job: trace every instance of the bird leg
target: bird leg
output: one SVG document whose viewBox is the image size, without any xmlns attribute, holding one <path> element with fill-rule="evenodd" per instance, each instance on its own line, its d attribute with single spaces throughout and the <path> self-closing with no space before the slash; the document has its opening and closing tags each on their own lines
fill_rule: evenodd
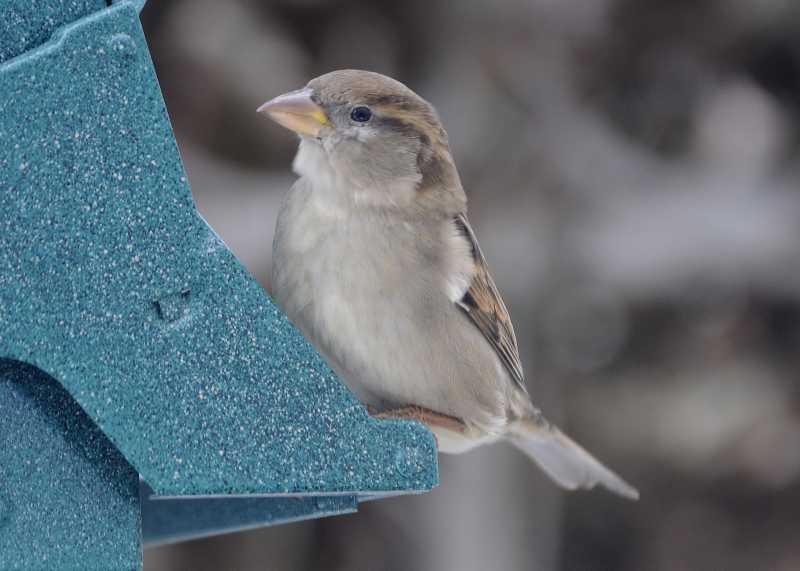
<svg viewBox="0 0 800 571">
<path fill-rule="evenodd" d="M 367 404 L 365 406 L 370 414 L 375 418 L 380 419 L 413 420 L 420 422 L 428 426 L 438 426 L 460 434 L 465 434 L 466 430 L 466 425 L 461 419 L 443 414 L 429 409 L 417 406 L 411 406 L 383 411 L 379 411 L 374 407 Z"/>
</svg>

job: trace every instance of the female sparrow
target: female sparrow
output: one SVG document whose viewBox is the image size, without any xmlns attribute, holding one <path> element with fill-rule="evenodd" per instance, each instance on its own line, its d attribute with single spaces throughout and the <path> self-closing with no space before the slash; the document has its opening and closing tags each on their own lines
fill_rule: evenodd
<svg viewBox="0 0 800 571">
<path fill-rule="evenodd" d="M 437 438 L 439 450 L 454 454 L 481 444 L 505 438 L 524 451 L 556 482 L 567 489 L 590 488 L 598 483 L 626 497 L 637 498 L 639 493 L 542 417 L 526 391 L 513 327 L 465 214 L 466 197 L 449 150 L 447 137 L 432 106 L 398 81 L 375 73 L 344 69 L 313 79 L 304 89 L 282 95 L 262 105 L 258 111 L 301 135 L 293 168 L 301 176 L 289 191 L 280 210 L 274 239 L 272 279 L 275 301 L 362 403 L 378 418 L 411 418 L 424 423 Z"/>
</svg>

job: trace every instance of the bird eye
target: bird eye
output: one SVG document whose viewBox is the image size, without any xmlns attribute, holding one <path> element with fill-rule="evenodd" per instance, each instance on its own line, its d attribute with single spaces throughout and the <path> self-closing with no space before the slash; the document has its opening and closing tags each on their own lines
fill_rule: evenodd
<svg viewBox="0 0 800 571">
<path fill-rule="evenodd" d="M 352 110 L 350 115 L 353 120 L 357 122 L 364 122 L 368 121 L 372 118 L 372 114 L 371 110 L 367 107 L 363 106 L 358 106 Z"/>
</svg>

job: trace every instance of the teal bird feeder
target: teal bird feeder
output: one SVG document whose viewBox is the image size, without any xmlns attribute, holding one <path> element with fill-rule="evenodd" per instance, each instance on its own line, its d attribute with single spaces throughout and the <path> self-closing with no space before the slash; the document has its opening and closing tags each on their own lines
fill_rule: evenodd
<svg viewBox="0 0 800 571">
<path fill-rule="evenodd" d="M 435 442 L 427 428 L 412 421 L 374 420 L 303 338 L 196 211 L 138 17 L 144 1 L 66 0 L 0 0 L 0 463 L 0 570 L 141 569 L 143 544 L 171 541 L 357 510 L 358 501 L 432 489 L 438 482 Z"/>
</svg>

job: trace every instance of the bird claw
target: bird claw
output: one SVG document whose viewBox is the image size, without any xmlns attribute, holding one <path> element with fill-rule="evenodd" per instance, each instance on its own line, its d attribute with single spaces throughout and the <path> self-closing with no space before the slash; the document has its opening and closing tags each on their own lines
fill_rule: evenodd
<svg viewBox="0 0 800 571">
<path fill-rule="evenodd" d="M 383 411 L 379 411 L 374 407 L 368 404 L 364 404 L 368 411 L 374 418 L 379 419 L 406 420 L 413 420 L 421 423 L 429 427 L 434 426 L 438 426 L 457 433 L 465 434 L 467 428 L 465 423 L 461 419 L 443 414 L 423 407 L 415 406 L 411 406 Z M 438 449 L 438 440 L 434 434 L 434 438 Z"/>
</svg>

